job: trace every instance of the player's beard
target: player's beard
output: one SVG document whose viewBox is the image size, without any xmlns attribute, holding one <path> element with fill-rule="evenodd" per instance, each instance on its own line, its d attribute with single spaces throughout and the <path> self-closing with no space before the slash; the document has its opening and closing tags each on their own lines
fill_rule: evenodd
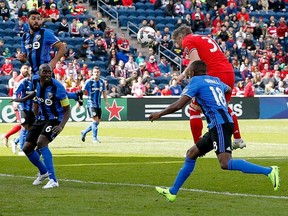
<svg viewBox="0 0 288 216">
<path fill-rule="evenodd" d="M 33 25 L 35 26 L 30 26 L 31 29 L 34 33 L 40 30 L 41 26 L 42 25 L 36 25 L 38 26 Z"/>
</svg>

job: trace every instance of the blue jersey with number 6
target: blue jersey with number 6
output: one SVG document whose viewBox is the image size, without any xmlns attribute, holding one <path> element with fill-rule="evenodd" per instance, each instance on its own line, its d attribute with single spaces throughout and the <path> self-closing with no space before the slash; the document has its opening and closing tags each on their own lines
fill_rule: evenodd
<svg viewBox="0 0 288 216">
<path fill-rule="evenodd" d="M 233 123 L 231 116 L 228 111 L 227 103 L 225 99 L 225 93 L 229 87 L 227 85 L 220 81 L 220 79 L 216 77 L 212 77 L 207 75 L 200 76 L 196 76 L 192 77 L 191 81 L 185 88 L 181 94 L 190 97 L 195 97 L 197 102 L 201 107 L 204 115 L 205 115 L 208 125 L 210 129 L 217 125 L 227 123 Z"/>
</svg>

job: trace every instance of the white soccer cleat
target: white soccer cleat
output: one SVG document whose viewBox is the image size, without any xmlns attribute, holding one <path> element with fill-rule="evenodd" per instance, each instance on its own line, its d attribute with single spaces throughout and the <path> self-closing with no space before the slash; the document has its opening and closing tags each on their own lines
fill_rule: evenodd
<svg viewBox="0 0 288 216">
<path fill-rule="evenodd" d="M 1 137 L 3 141 L 3 144 L 7 147 L 9 147 L 8 142 L 8 138 L 5 137 L 5 135 L 2 135 Z"/>
<path fill-rule="evenodd" d="M 26 156 L 26 155 L 23 151 L 19 151 L 18 154 L 18 156 Z"/>
<path fill-rule="evenodd" d="M 42 183 L 45 179 L 49 178 L 49 176 L 48 172 L 42 175 L 39 173 L 38 172 L 37 177 L 32 184 L 34 185 L 38 185 L 42 184 Z"/>
<path fill-rule="evenodd" d="M 101 141 L 97 139 L 93 140 L 93 143 L 101 143 Z"/>
<path fill-rule="evenodd" d="M 17 148 L 17 144 L 13 141 L 15 140 L 11 140 L 10 142 L 11 146 L 11 151 L 12 149 L 13 154 L 16 154 Z"/>
<path fill-rule="evenodd" d="M 46 185 L 42 187 L 44 188 L 42 189 L 47 189 L 59 187 L 59 183 L 54 181 L 53 179 L 50 179 Z"/>
<path fill-rule="evenodd" d="M 239 148 L 242 149 L 246 147 L 246 144 L 243 139 L 239 138 L 241 139 L 234 140 L 233 145 L 232 143 L 233 150 L 235 150 Z"/>
</svg>

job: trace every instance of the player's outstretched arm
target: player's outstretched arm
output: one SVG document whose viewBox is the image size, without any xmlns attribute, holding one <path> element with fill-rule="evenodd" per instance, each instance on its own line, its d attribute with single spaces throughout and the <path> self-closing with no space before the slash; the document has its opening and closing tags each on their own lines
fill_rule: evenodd
<svg viewBox="0 0 288 216">
<path fill-rule="evenodd" d="M 189 102 L 190 102 L 191 98 L 185 95 L 183 95 L 176 101 L 163 110 L 159 112 L 153 113 L 148 117 L 149 120 L 153 122 L 153 121 L 158 119 L 165 115 L 173 113 L 178 110 L 182 108 Z"/>
<path fill-rule="evenodd" d="M 33 99 L 35 97 L 36 93 L 34 90 L 33 92 L 26 96 L 22 98 L 15 98 L 10 101 L 11 102 L 18 102 L 22 103 L 27 101 L 28 100 Z"/>
</svg>

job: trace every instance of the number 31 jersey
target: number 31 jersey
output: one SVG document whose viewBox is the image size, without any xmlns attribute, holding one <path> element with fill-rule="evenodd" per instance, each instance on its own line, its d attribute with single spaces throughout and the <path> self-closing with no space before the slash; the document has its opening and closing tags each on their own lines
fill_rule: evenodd
<svg viewBox="0 0 288 216">
<path fill-rule="evenodd" d="M 217 125 L 227 123 L 233 123 L 231 116 L 228 111 L 227 103 L 225 99 L 225 93 L 229 87 L 222 82 L 221 82 L 219 78 L 206 75 L 196 76 L 192 77 L 189 84 L 185 88 L 182 93 L 182 95 L 185 95 L 191 98 L 195 97 L 197 102 L 201 107 L 204 115 L 205 115 L 208 125 L 210 129 Z"/>
<path fill-rule="evenodd" d="M 182 45 L 183 51 L 187 53 L 189 55 L 193 50 L 197 50 L 200 59 L 206 63 L 208 75 L 211 73 L 234 73 L 233 67 L 232 66 L 228 60 L 215 40 L 210 37 L 204 35 L 190 34 L 183 38 Z"/>
</svg>

